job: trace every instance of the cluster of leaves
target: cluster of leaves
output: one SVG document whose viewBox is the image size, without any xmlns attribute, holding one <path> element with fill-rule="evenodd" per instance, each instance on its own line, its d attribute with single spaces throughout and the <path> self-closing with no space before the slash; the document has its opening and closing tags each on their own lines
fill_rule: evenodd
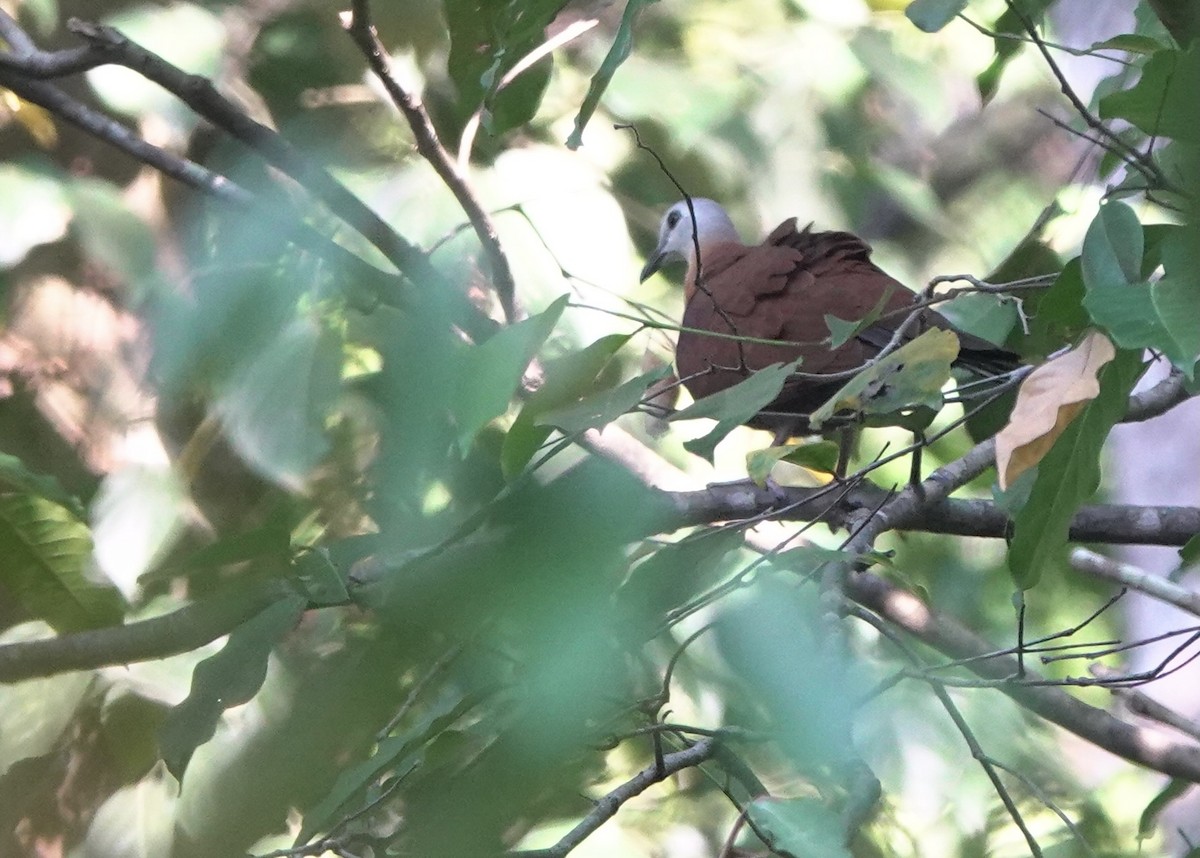
<svg viewBox="0 0 1200 858">
<path fill-rule="evenodd" d="M 214 208 L 179 206 L 169 235 L 157 235 L 124 206 L 112 184 L 29 163 L 0 173 L 0 195 L 43 204 L 0 240 L 5 263 L 37 265 L 32 249 L 47 243 L 104 271 L 123 310 L 136 311 L 152 339 L 148 373 L 160 434 L 181 450 L 167 462 L 109 473 L 100 483 L 29 455 L 0 457 L 0 537 L 10 549 L 2 581 L 15 606 L 2 643 L 89 629 L 180 633 L 201 622 L 191 608 L 238 620 L 219 652 L 196 644 L 163 661 L 69 673 L 3 688 L 0 796 L 31 782 L 50 786 L 3 803 L 11 844 L 54 835 L 90 854 L 213 855 L 291 847 L 318 852 L 341 837 L 429 856 L 491 854 L 530 832 L 589 812 L 580 790 L 686 744 L 687 731 L 646 732 L 671 707 L 700 712 L 714 689 L 722 711 L 702 714 L 732 734 L 730 755 L 708 759 L 688 797 L 690 822 L 715 841 L 740 811 L 706 812 L 723 795 L 745 810 L 750 830 L 781 854 L 847 855 L 845 831 L 857 823 L 855 724 L 867 723 L 882 748 L 896 724 L 861 706 L 874 671 L 825 635 L 813 581 L 829 564 L 856 560 L 840 550 L 805 546 L 751 561 L 735 528 L 701 528 L 671 539 L 675 520 L 666 499 L 614 465 L 582 456 L 572 442 L 636 408 L 668 370 L 626 371 L 631 334 L 607 331 L 580 347 L 561 298 L 484 339 L 466 341 L 460 303 L 418 281 L 419 299 L 402 308 L 360 301 L 352 271 L 292 245 L 267 223 Z M 1020 407 L 1052 420 L 1022 446 L 1027 460 L 1006 501 L 1016 516 L 1010 567 L 1020 587 L 1031 587 L 1065 542 L 1070 514 L 1098 488 L 1100 449 L 1152 349 L 1193 380 L 1200 340 L 1200 289 L 1192 266 L 1200 62 L 1157 32 L 1139 34 L 1139 82 L 1102 98 L 1099 115 L 1132 123 L 1110 168 L 1124 171 L 1074 259 L 1030 309 L 1034 323 L 1024 351 L 1042 355 L 1087 339 L 1052 370 L 1083 381 L 1027 387 Z M 564 3 L 447 1 L 437 7 L 446 24 L 424 45 L 407 29 L 431 79 L 431 106 L 447 137 L 479 113 L 494 157 L 518 131 L 549 138 L 549 124 L 533 122 L 552 80 L 549 56 L 522 68 Z M 361 59 L 332 48 L 307 56 L 336 26 L 299 5 L 265 23 L 249 76 L 294 136 L 312 119 L 294 110 L 298 79 L 315 86 L 356 79 Z M 932 332 L 853 381 L 828 407 L 888 411 L 902 405 L 938 405 L 954 352 L 953 336 Z M 570 142 L 576 146 L 642 25 L 668 42 L 677 35 L 672 17 L 648 23 L 650 3 L 629 0 L 579 101 Z M 778 366 L 673 417 L 716 419 L 717 427 L 687 448 L 703 456 L 777 394 L 792 367 Z M 199 4 L 160 13 L 137 11 L 115 21 L 147 41 L 188 19 L 196 72 L 216 74 L 222 49 L 216 16 Z M 96 773 L 91 789 L 49 822 L 34 807 L 71 769 Z M 145 118 L 123 81 L 94 74 L 90 83 L 110 109 Z M 710 630 L 677 661 L 686 620 L 728 592 Z M 1152 197 L 1184 223 L 1143 225 L 1119 194 Z M 967 4 L 916 2 L 909 16 L 932 31 Z M 993 723 L 1012 726 L 1005 749 L 1033 765 L 1016 712 L 989 711 Z M 757 477 L 784 455 L 804 464 L 828 460 L 826 447 L 759 455 Z M 1000 38 L 981 90 L 992 95 L 1013 43 Z M 252 177 L 258 169 L 218 144 L 209 162 Z M 658 187 L 625 164 L 617 182 L 649 196 Z M 158 260 L 175 253 L 187 277 L 179 289 Z M 147 806 L 154 810 L 130 847 L 128 818 Z M 1111 359 L 1073 360 L 1097 342 L 1114 344 Z M 379 4 L 382 35 L 410 22 Z M 885 852 L 892 835 L 881 822 L 868 847 Z M 380 155 L 360 149 L 343 161 L 361 169 Z M 193 139 L 194 120 L 171 111 L 181 137 Z M 735 143 L 751 135 L 733 119 L 721 130 Z M 1007 12 L 996 30 L 1019 32 L 1020 18 Z M 1170 138 L 1139 161 L 1133 147 Z M 759 800 L 762 779 L 785 799 Z M 303 821 L 282 836 L 290 809 Z M 134 530 L 143 550 L 123 551 Z M 894 398 L 876 396 L 884 378 Z"/>
</svg>

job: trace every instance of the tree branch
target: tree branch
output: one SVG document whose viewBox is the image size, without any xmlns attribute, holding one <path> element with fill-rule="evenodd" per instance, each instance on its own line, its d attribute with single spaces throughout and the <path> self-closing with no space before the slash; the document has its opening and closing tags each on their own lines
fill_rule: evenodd
<svg viewBox="0 0 1200 858">
<path fill-rule="evenodd" d="M 404 116 L 413 133 L 418 151 L 430 164 L 456 199 L 468 218 L 490 262 L 495 288 L 506 319 L 511 322 L 516 320 L 515 286 L 510 266 L 490 216 L 480 204 L 464 175 L 459 171 L 442 145 L 430 118 L 419 97 L 403 88 L 392 74 L 390 60 L 372 23 L 369 0 L 352 0 L 351 12 L 343 14 L 343 25 L 363 54 L 395 105 Z"/>
<path fill-rule="evenodd" d="M 90 670 L 102 667 L 162 658 L 196 649 L 230 632 L 288 592 L 278 580 L 266 583 L 234 588 L 220 597 L 188 605 L 171 613 L 126 625 L 61 635 L 53 638 L 0 645 L 0 682 L 6 683 L 78 670 Z"/>
</svg>

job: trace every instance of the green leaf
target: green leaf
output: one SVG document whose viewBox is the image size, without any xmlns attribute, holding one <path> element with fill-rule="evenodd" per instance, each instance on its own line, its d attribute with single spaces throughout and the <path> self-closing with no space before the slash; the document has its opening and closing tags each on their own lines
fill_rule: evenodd
<svg viewBox="0 0 1200 858">
<path fill-rule="evenodd" d="M 92 582 L 84 574 L 91 555 L 92 543 L 89 528 L 67 509 L 42 497 L 22 494 L 0 495 L 0 538 L 5 560 L 0 566 L 0 582 L 25 611 L 48 622 L 60 633 L 120 623 L 124 602 L 113 587 Z"/>
<path fill-rule="evenodd" d="M 1125 119 L 1149 135 L 1200 143 L 1200 112 L 1196 104 L 1196 94 L 1200 89 L 1200 44 L 1194 43 L 1183 51 L 1171 49 L 1158 51 L 1149 58 L 1137 83 L 1128 89 L 1112 93 L 1102 98 L 1099 103 L 1100 116 L 1105 119 L 1118 118 Z"/>
<path fill-rule="evenodd" d="M 310 471 L 321 461 L 328 447 L 325 431 L 325 420 L 340 390 L 342 351 L 339 339 L 307 318 L 295 319 L 253 360 L 239 367 L 214 403 L 231 445 L 250 466 L 266 477 L 290 489 L 301 490 Z"/>
<path fill-rule="evenodd" d="M 9 268 L 21 261 L 33 247 L 60 239 L 65 233 L 72 214 L 59 180 L 46 172 L 30 169 L 14 163 L 2 163 L 0 167 L 0 268 Z"/>
<path fill-rule="evenodd" d="M 1095 493 L 1100 484 L 1100 452 L 1111 429 L 1124 414 L 1129 394 L 1144 369 L 1140 351 L 1121 351 L 1100 373 L 1100 393 L 1067 428 L 1039 464 L 1037 475 L 1027 501 L 1015 517 L 1013 535 L 1008 554 L 1008 565 L 1015 583 L 1022 591 L 1036 585 L 1047 565 L 1060 557 L 1068 541 L 1070 523 L 1078 507 Z"/>
<path fill-rule="evenodd" d="M 755 799 L 749 810 L 749 816 L 756 830 L 764 834 L 772 851 L 798 858 L 805 856 L 820 856 L 824 858 L 851 858 L 852 854 L 845 844 L 845 827 L 840 815 L 816 798 L 779 799 L 775 798 Z"/>
<path fill-rule="evenodd" d="M 319 547 L 302 551 L 295 559 L 293 565 L 293 573 L 304 593 L 310 605 L 319 606 L 344 604 L 350 599 L 342 574 L 333 563 L 326 548 Z"/>
<path fill-rule="evenodd" d="M 306 605 L 305 597 L 292 594 L 271 605 L 232 632 L 222 649 L 196 666 L 187 698 L 170 711 L 160 731 L 159 737 L 162 756 L 172 774 L 181 781 L 195 749 L 213 737 L 222 711 L 247 702 L 257 693 L 266 676 L 269 655 L 275 644 L 295 625 Z"/>
<path fill-rule="evenodd" d="M 905 8 L 905 15 L 913 24 L 926 33 L 933 33 L 942 29 L 967 7 L 967 0 L 914 0 Z"/>
<path fill-rule="evenodd" d="M 582 432 L 588 429 L 601 427 L 630 411 L 644 398 L 647 391 L 653 384 L 670 374 L 670 367 L 664 366 L 633 378 L 614 388 L 588 396 L 576 403 L 547 411 L 537 416 L 537 424 L 554 426 L 564 432 L 570 434 Z"/>
<path fill-rule="evenodd" d="M 569 352 L 558 358 L 547 362 L 544 369 L 545 378 L 541 387 L 529 396 L 505 437 L 501 453 L 501 468 L 507 479 L 521 472 L 551 432 L 551 428 L 539 424 L 537 418 L 541 413 L 570 405 L 584 397 L 603 389 L 605 385 L 601 377 L 613 366 L 615 353 L 630 339 L 630 335 L 616 334 L 603 337 L 578 351 Z"/>
<path fill-rule="evenodd" d="M 488 423 L 506 411 L 529 363 L 553 330 L 568 302 L 569 296 L 563 295 L 542 313 L 501 329 L 483 343 L 466 348 L 458 368 L 456 388 L 452 409 L 458 430 L 458 446 L 463 455 L 469 450 L 478 432 Z"/>
<path fill-rule="evenodd" d="M 499 134 L 528 121 L 534 115 L 549 78 L 550 66 L 548 58 L 528 70 L 506 87 L 500 88 L 504 77 L 518 62 L 544 41 L 546 28 L 565 4 L 565 0 L 526 0 L 522 2 L 499 2 L 495 0 L 442 0 L 450 38 L 449 73 L 460 95 L 463 116 L 473 113 L 479 107 L 484 107 L 484 125 L 492 134 Z"/>
<path fill-rule="evenodd" d="M 1194 227 L 1178 227 L 1170 231 L 1160 246 L 1165 275 L 1151 287 L 1152 303 L 1175 348 L 1163 348 L 1164 352 L 1189 379 L 1194 379 L 1197 359 L 1200 355 L 1200 235 Z"/>
<path fill-rule="evenodd" d="M 1089 288 L 1118 287 L 1141 281 L 1141 268 L 1144 252 L 1144 236 L 1141 223 L 1131 208 L 1123 202 L 1108 202 L 1100 207 L 1085 236 L 1082 255 L 1083 279 Z"/>
<path fill-rule="evenodd" d="M 775 446 L 749 452 L 746 457 L 747 474 L 759 486 L 764 486 L 776 462 L 783 461 L 811 470 L 830 473 L 834 471 L 839 453 L 838 444 L 828 441 L 813 442 Z"/>
<path fill-rule="evenodd" d="M 1105 40 L 1093 43 L 1089 48 L 1087 53 L 1103 50 L 1119 50 L 1134 54 L 1150 55 L 1166 47 L 1159 40 L 1150 36 L 1130 33 L 1118 35 Z"/>
<path fill-rule="evenodd" d="M 704 418 L 718 419 L 718 425 L 706 436 L 685 443 L 686 449 L 711 461 L 715 447 L 732 429 L 744 424 L 778 396 L 788 378 L 800 364 L 801 359 L 785 364 L 774 364 L 755 372 L 739 383 L 700 400 L 670 416 L 670 421 Z"/>
<path fill-rule="evenodd" d="M 78 498 L 68 492 L 55 477 L 39 474 L 28 469 L 19 458 L 0 452 L 0 483 L 24 493 L 37 496 L 63 507 L 73 515 L 81 520 L 86 517 L 86 513 Z"/>
<path fill-rule="evenodd" d="M 159 858 L 173 853 L 173 843 L 176 832 L 175 813 L 179 800 L 178 787 L 159 766 L 137 783 L 119 789 L 107 798 L 96 811 L 76 854 L 87 856 L 121 856 L 125 858 Z"/>
<path fill-rule="evenodd" d="M 899 348 L 853 378 L 810 416 L 810 426 L 816 429 L 844 409 L 869 414 L 886 414 L 915 406 L 925 406 L 939 410 L 942 403 L 941 389 L 950 378 L 952 361 L 957 357 L 959 346 L 958 336 L 949 330 L 931 329 Z"/>
<path fill-rule="evenodd" d="M 1031 302 L 1032 318 L 1030 324 L 1030 333 L 1024 343 L 1026 354 L 1037 357 L 1045 357 L 1065 346 L 1074 343 L 1093 322 L 1083 306 L 1086 291 L 1083 280 L 1081 259 L 1077 257 L 1067 262 L 1059 276 L 1051 287 Z"/>
<path fill-rule="evenodd" d="M 1179 551 L 1181 562 L 1185 565 L 1191 565 L 1200 562 L 1200 534 L 1196 534 L 1188 540 L 1185 544 Z"/>
<path fill-rule="evenodd" d="M 1172 778 L 1150 801 L 1139 818 L 1137 839 L 1141 840 L 1153 836 L 1158 825 L 1159 818 L 1170 804 L 1180 798 L 1195 785 L 1179 778 Z"/>
<path fill-rule="evenodd" d="M 64 187 L 67 197 L 76 214 L 71 229 L 78 234 L 82 245 L 92 259 L 114 272 L 135 290 L 135 300 L 142 297 L 157 269 L 155 237 L 149 225 L 134 214 L 116 187 L 107 181 L 77 177 Z"/>
<path fill-rule="evenodd" d="M 645 7 L 657 0 L 626 0 L 626 6 L 611 47 L 600 67 L 592 78 L 588 89 L 574 122 L 574 128 L 566 143 L 568 148 L 574 150 L 582 146 L 582 133 L 599 104 L 600 99 L 618 69 L 631 54 L 633 43 L 633 30 L 638 17 Z"/>
<path fill-rule="evenodd" d="M 874 324 L 885 311 L 895 289 L 895 285 L 889 283 L 878 303 L 860 320 L 843 320 L 830 314 L 824 315 L 824 321 L 831 335 L 829 346 L 831 350 L 838 348 L 862 331 Z"/>
<path fill-rule="evenodd" d="M 618 608 L 624 616 L 633 620 L 639 631 L 634 632 L 635 639 L 649 635 L 659 628 L 667 612 L 683 604 L 728 572 L 727 556 L 744 545 L 744 534 L 738 529 L 710 528 L 691 535 L 677 542 L 664 545 L 630 571 L 617 593 Z"/>
<path fill-rule="evenodd" d="M 439 701 L 424 718 L 410 729 L 388 737 L 379 742 L 370 758 L 342 771 L 327 795 L 314 807 L 304 815 L 304 823 L 294 843 L 298 847 L 308 842 L 318 833 L 342 817 L 339 811 L 348 806 L 352 799 L 366 791 L 387 769 L 400 770 L 401 776 L 419 750 L 434 739 L 478 704 L 482 698 L 477 694 L 463 696 L 448 695 Z"/>
</svg>

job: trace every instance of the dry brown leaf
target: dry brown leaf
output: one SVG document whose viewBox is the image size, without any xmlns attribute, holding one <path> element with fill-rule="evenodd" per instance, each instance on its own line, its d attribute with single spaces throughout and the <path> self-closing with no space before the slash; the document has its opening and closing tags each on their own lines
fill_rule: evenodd
<svg viewBox="0 0 1200 858">
<path fill-rule="evenodd" d="M 996 435 L 996 460 L 1000 489 L 1006 489 L 1024 472 L 1037 465 L 1083 407 L 1099 394 L 1098 374 L 1101 368 L 1115 357 L 1115 349 L 1109 338 L 1094 330 L 1070 351 L 1039 366 L 1022 382 L 1008 424 Z"/>
</svg>

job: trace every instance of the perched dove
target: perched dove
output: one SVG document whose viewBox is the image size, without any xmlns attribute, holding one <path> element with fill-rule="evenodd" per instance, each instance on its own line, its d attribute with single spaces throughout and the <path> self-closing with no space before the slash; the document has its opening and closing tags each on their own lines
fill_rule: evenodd
<svg viewBox="0 0 1200 858">
<path fill-rule="evenodd" d="M 828 400 L 848 379 L 824 380 L 805 376 L 837 374 L 857 368 L 882 351 L 917 301 L 917 296 L 870 261 L 871 247 L 851 233 L 798 231 L 795 217 L 782 222 L 760 245 L 745 246 L 724 209 L 711 199 L 693 198 L 695 229 L 686 199 L 673 205 L 662 218 L 658 244 L 641 273 L 642 281 L 672 260 L 687 262 L 686 305 L 676 351 L 677 375 L 696 400 L 737 384 L 752 371 L 802 358 L 798 376 L 788 382 L 777 398 L 749 423 L 754 427 L 774 430 L 781 435 L 802 431 L 807 425 L 806 416 Z M 957 329 L 942 315 L 926 308 L 905 332 L 905 342 L 932 328 L 954 330 L 961 342 L 956 364 L 984 376 L 1002 373 L 1017 366 L 1017 356 L 991 343 Z M 850 321 L 865 319 L 886 298 L 882 317 L 837 348 L 831 348 L 826 314 Z M 787 341 L 784 345 L 742 342 L 726 337 L 704 335 L 703 331 L 760 339 Z"/>
</svg>

